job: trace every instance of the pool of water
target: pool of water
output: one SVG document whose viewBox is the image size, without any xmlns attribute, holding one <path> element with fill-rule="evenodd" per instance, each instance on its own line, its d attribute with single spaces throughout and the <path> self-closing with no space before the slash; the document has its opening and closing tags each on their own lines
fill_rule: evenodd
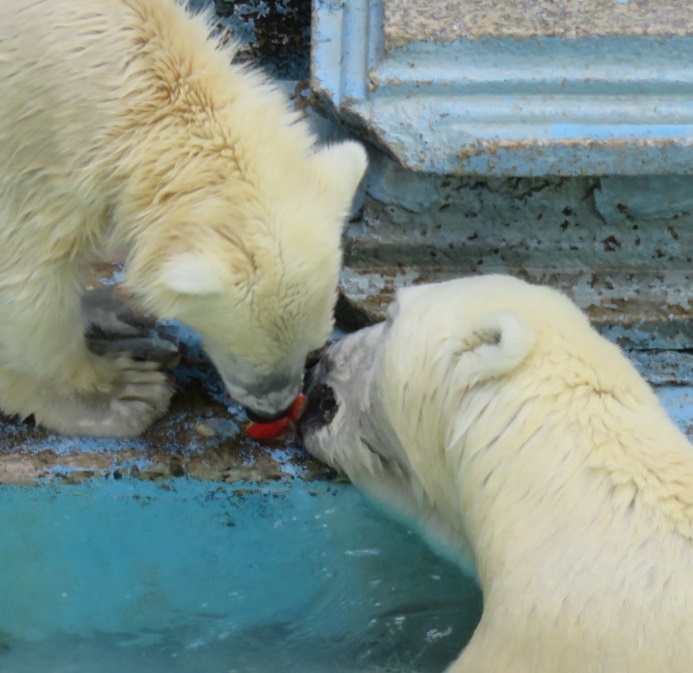
<svg viewBox="0 0 693 673">
<path fill-rule="evenodd" d="M 0 488 L 0 673 L 242 673 L 441 672 L 470 638 L 481 612 L 481 596 L 474 582 L 429 550 L 417 535 L 378 512 L 348 484 L 285 482 L 266 485 L 206 483 L 183 479 L 156 484 L 109 478 L 78 485 Z"/>
</svg>

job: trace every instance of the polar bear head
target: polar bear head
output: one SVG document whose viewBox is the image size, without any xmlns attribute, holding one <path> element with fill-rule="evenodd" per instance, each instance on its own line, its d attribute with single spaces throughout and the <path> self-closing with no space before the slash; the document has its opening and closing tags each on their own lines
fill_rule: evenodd
<svg viewBox="0 0 693 673">
<path fill-rule="evenodd" d="M 528 437 L 563 423 L 580 423 L 580 408 L 557 408 L 558 403 L 541 399 L 564 396 L 566 405 L 573 390 L 596 391 L 597 397 L 613 387 L 612 379 L 632 394 L 651 396 L 649 389 L 616 348 L 596 333 L 580 310 L 556 291 L 504 276 L 487 276 L 401 289 L 384 322 L 348 336 L 329 348 L 311 373 L 309 408 L 300 425 L 308 451 L 345 474 L 357 485 L 411 521 L 418 522 L 429 538 L 454 546 L 470 560 L 469 520 L 481 503 L 471 482 L 486 479 L 491 471 L 499 472 L 501 443 L 505 465 L 513 463 L 512 451 Z M 509 480 L 508 489 L 523 488 Z"/>
<path fill-rule="evenodd" d="M 516 296 L 530 287 L 513 278 L 496 276 L 401 289 L 388 309 L 386 321 L 346 337 L 329 348 L 310 374 L 309 405 L 300 427 L 308 451 L 345 474 L 357 485 L 411 522 L 418 522 L 430 541 L 461 552 L 469 561 L 464 532 L 460 527 L 458 484 L 447 454 L 461 423 L 474 421 L 460 416 L 460 409 L 469 405 L 471 414 L 485 396 L 470 404 L 469 399 L 490 380 L 500 379 L 521 365 L 536 341 L 533 327 L 519 317 Z"/>
<path fill-rule="evenodd" d="M 356 189 L 366 169 L 366 154 L 360 143 L 348 142 L 329 146 L 304 157 L 258 157 L 256 163 L 246 162 L 243 176 L 199 179 L 200 187 L 187 195 L 176 191 L 175 206 L 163 208 L 164 233 L 153 226 L 138 239 L 126 270 L 126 285 L 146 308 L 163 318 L 176 319 L 196 329 L 230 394 L 247 408 L 250 415 L 264 421 L 284 414 L 301 388 L 306 355 L 324 344 L 331 331 L 341 257 L 341 233 Z"/>
</svg>

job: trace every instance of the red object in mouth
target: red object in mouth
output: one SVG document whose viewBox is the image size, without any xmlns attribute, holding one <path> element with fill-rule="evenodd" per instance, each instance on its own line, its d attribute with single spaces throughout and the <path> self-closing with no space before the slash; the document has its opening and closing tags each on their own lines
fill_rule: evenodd
<svg viewBox="0 0 693 673">
<path fill-rule="evenodd" d="M 300 419 L 305 409 L 307 402 L 307 397 L 303 394 L 299 394 L 295 399 L 288 414 L 274 421 L 265 423 L 251 422 L 246 430 L 246 435 L 255 440 L 274 439 L 285 433 L 296 422 Z"/>
</svg>

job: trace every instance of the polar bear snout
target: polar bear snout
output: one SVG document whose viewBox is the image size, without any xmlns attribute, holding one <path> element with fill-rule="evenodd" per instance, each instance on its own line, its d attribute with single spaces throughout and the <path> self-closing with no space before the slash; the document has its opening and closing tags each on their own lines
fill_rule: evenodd
<svg viewBox="0 0 693 673">
<path fill-rule="evenodd" d="M 346 336 L 323 352 L 318 362 L 306 372 L 304 389 L 308 400 L 307 407 L 299 425 L 299 431 L 309 452 L 321 456 L 326 453 L 334 454 L 334 440 L 341 444 L 343 439 L 348 444 L 353 433 L 359 425 L 362 413 L 368 414 L 368 403 L 369 395 L 368 384 L 374 364 L 374 359 L 384 343 L 383 323 L 381 323 Z"/>
<path fill-rule="evenodd" d="M 300 378 L 290 380 L 288 384 L 274 387 L 270 385 L 275 379 L 261 379 L 257 382 L 243 382 L 239 384 L 226 375 L 222 375 L 222 379 L 231 397 L 242 404 L 249 419 L 254 422 L 263 423 L 271 422 L 288 415 L 291 411 L 294 400 L 301 389 L 302 383 Z"/>
</svg>

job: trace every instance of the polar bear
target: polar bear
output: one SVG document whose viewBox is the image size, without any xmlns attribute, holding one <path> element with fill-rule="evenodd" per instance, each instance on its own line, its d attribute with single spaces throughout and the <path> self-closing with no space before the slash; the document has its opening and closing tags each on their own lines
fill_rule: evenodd
<svg viewBox="0 0 693 673">
<path fill-rule="evenodd" d="M 68 433 L 120 436 L 138 433 L 166 410 L 170 393 L 166 377 L 151 364 L 127 357 L 99 358 L 85 347 L 80 312 L 81 264 L 106 250 L 128 250 L 123 285 L 143 308 L 162 318 L 178 319 L 198 330 L 230 394 L 262 419 L 282 414 L 300 389 L 306 353 L 322 345 L 330 332 L 341 256 L 339 237 L 356 188 L 366 168 L 365 152 L 359 143 L 347 142 L 320 149 L 306 122 L 293 112 L 286 97 L 251 68 L 229 64 L 233 53 L 210 36 L 207 20 L 168 0 L 4 0 L 0 5 L 0 374 L 0 408 L 8 414 L 30 415 L 47 428 Z"/>
<path fill-rule="evenodd" d="M 401 290 L 385 322 L 349 336 L 328 349 L 310 377 L 308 410 L 300 426 L 308 451 L 344 473 L 358 486 L 416 525 L 445 552 L 474 567 L 484 594 L 484 613 L 470 643 L 447 671 L 451 673 L 687 673 L 693 669 L 693 453 L 685 436 L 671 423 L 652 391 L 618 349 L 593 330 L 585 317 L 563 294 L 506 276 L 486 276 Z"/>
</svg>

